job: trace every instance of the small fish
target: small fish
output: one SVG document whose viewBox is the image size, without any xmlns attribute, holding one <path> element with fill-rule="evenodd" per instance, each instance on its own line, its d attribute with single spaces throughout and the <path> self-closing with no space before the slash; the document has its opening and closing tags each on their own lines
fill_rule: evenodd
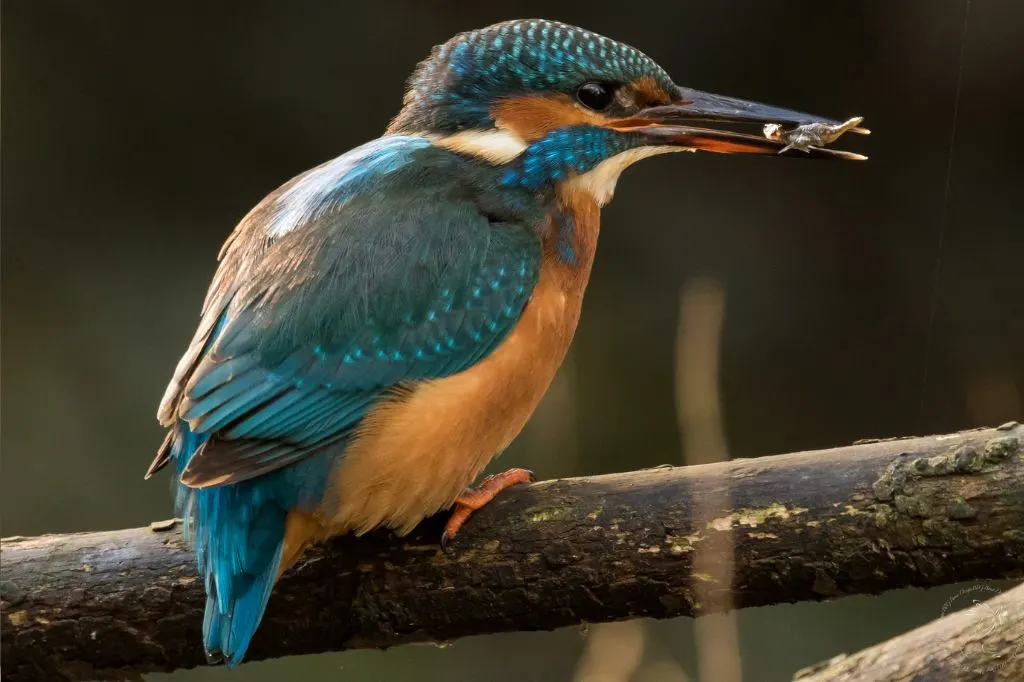
<svg viewBox="0 0 1024 682">
<path fill-rule="evenodd" d="M 763 132 L 766 138 L 787 144 L 778 152 L 781 154 L 791 149 L 806 151 L 816 148 L 821 148 L 833 142 L 847 132 L 865 135 L 871 134 L 869 129 L 859 127 L 864 117 L 854 117 L 842 123 L 834 124 L 822 122 L 805 123 L 792 128 L 787 128 L 781 124 L 771 123 L 764 125 Z"/>
</svg>

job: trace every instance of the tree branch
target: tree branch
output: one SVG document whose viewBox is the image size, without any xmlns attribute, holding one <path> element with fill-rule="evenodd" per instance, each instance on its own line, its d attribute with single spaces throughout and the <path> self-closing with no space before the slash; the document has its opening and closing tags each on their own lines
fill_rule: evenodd
<svg viewBox="0 0 1024 682">
<path fill-rule="evenodd" d="M 915 680 L 942 680 L 948 682 L 1018 682 L 1024 679 L 1024 584 L 994 598 L 995 588 L 975 586 L 961 591 L 947 602 L 948 607 L 958 609 L 966 607 L 940 619 L 851 656 L 841 655 L 825 663 L 799 672 L 794 679 L 800 682 L 858 682 L 869 679 L 881 679 L 890 682 L 911 682 Z"/>
<path fill-rule="evenodd" d="M 439 550 L 440 519 L 429 520 L 405 539 L 378 532 L 359 539 L 342 538 L 315 549 L 278 584 L 247 660 L 365 647 L 378 647 L 504 631 L 550 629 L 571 624 L 639 617 L 663 618 L 716 612 L 731 599 L 737 608 L 869 593 L 909 586 L 926 587 L 968 580 L 1012 578 L 1024 576 L 1024 426 L 1008 426 L 941 436 L 864 443 L 836 449 L 681 468 L 663 468 L 607 476 L 549 481 L 507 491 L 473 518 L 447 553 Z M 199 632 L 205 596 L 191 556 L 174 527 L 8 539 L 2 541 L 2 672 L 6 680 L 125 678 L 145 672 L 190 667 L 203 663 Z M 732 584 L 714 584 L 714 576 L 691 573 L 694 548 L 730 532 L 736 561 Z M 701 600 L 695 598 L 694 579 L 702 581 Z M 708 510 L 697 519 L 692 509 Z"/>
</svg>

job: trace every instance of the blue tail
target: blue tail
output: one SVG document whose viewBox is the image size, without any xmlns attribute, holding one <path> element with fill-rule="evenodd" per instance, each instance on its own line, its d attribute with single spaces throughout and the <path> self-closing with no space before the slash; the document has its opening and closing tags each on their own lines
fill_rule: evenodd
<svg viewBox="0 0 1024 682">
<path fill-rule="evenodd" d="M 176 506 L 185 523 L 185 535 L 195 546 L 200 574 L 204 577 L 207 596 L 203 629 L 204 646 L 208 660 L 212 662 L 223 660 L 229 668 L 240 663 L 261 620 L 274 584 L 282 553 L 287 513 L 291 509 L 288 477 L 275 473 L 234 484 L 194 490 L 177 482 Z M 175 429 L 171 452 L 179 478 L 190 458 L 208 437 L 190 432 L 185 422 L 179 422 Z"/>
</svg>

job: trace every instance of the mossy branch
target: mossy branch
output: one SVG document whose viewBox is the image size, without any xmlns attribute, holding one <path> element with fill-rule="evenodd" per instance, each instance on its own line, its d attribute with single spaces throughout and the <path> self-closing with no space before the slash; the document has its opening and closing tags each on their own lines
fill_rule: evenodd
<svg viewBox="0 0 1024 682">
<path fill-rule="evenodd" d="M 681 468 L 662 468 L 607 476 L 548 481 L 509 490 L 473 518 L 447 552 L 439 549 L 440 519 L 429 520 L 405 539 L 382 533 L 333 541 L 312 551 L 278 584 L 247 660 L 421 641 L 445 641 L 472 634 L 550 629 L 573 624 L 640 617 L 664 618 L 715 612 L 732 602 L 736 608 L 873 593 L 909 586 L 927 587 L 969 580 L 1024 577 L 1024 426 L 1008 426 L 941 436 L 869 442 L 841 448 Z M 5 680 L 72 680 L 138 677 L 142 672 L 174 670 L 203 664 L 199 633 L 205 595 L 175 524 L 121 531 L 6 539 L 2 541 L 2 670 Z M 731 584 L 714 585 L 715 577 L 693 572 L 694 549 L 724 535 L 734 545 L 735 569 Z"/>
</svg>

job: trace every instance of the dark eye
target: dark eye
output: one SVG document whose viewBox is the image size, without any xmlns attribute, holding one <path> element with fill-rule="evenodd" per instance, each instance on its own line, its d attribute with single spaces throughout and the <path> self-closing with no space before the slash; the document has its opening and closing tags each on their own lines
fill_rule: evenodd
<svg viewBox="0 0 1024 682">
<path fill-rule="evenodd" d="M 581 104 L 595 111 L 601 111 L 607 108 L 612 102 L 614 98 L 614 91 L 611 86 L 596 82 L 588 82 L 579 87 L 576 94 L 577 98 Z"/>
</svg>

